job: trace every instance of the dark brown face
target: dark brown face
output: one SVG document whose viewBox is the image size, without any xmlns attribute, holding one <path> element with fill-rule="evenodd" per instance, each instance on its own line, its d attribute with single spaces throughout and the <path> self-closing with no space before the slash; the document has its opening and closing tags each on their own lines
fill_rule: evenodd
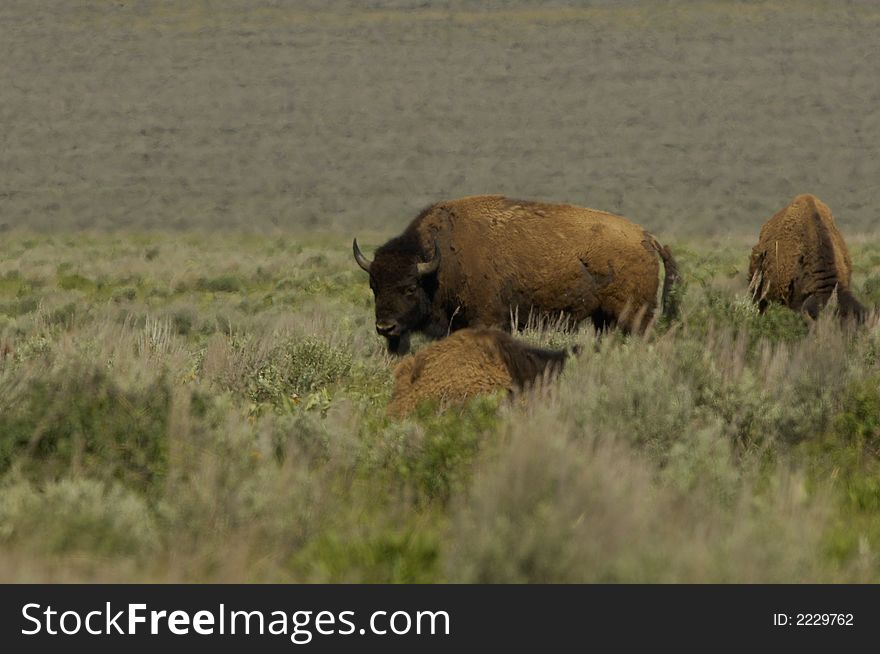
<svg viewBox="0 0 880 654">
<path fill-rule="evenodd" d="M 371 289 L 374 295 L 376 320 L 375 325 L 377 333 L 386 338 L 389 352 L 403 355 L 409 350 L 410 333 L 423 325 L 430 315 L 431 304 L 430 291 L 437 283 L 436 273 L 440 255 L 436 251 L 434 261 L 425 263 L 414 254 L 378 250 L 373 262 L 368 261 L 354 242 L 355 258 L 362 269 L 369 273 Z"/>
<path fill-rule="evenodd" d="M 410 332 L 420 326 L 428 316 L 430 308 L 430 301 L 416 267 L 418 262 L 414 260 L 408 262 L 395 257 L 384 257 L 377 255 L 370 272 L 370 286 L 374 294 L 376 319 L 375 324 L 377 333 L 387 339 L 389 352 L 400 354 L 405 354 L 408 349 Z"/>
</svg>

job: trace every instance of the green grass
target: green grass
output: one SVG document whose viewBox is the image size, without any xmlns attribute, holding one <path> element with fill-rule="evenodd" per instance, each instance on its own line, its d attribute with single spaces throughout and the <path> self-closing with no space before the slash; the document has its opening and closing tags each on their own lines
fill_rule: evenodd
<svg viewBox="0 0 880 654">
<path fill-rule="evenodd" d="M 372 329 L 372 299 L 364 277 L 351 260 L 347 238 L 310 237 L 277 239 L 215 235 L 35 235 L 11 232 L 0 242 L 0 560 L 3 580 L 469 582 L 671 581 L 774 582 L 879 581 L 880 568 L 880 337 L 875 321 L 858 332 L 842 331 L 828 315 L 810 326 L 780 307 L 759 315 L 747 300 L 747 244 L 673 243 L 685 280 L 681 322 L 660 324 L 642 339 L 611 334 L 596 343 L 589 328 L 570 334 L 530 329 L 523 337 L 542 344 L 586 346 L 554 386 L 513 402 L 493 395 L 441 414 L 428 405 L 401 422 L 385 417 L 393 364 Z M 880 242 L 858 241 L 853 251 L 856 295 L 874 303 L 880 277 Z"/>
</svg>

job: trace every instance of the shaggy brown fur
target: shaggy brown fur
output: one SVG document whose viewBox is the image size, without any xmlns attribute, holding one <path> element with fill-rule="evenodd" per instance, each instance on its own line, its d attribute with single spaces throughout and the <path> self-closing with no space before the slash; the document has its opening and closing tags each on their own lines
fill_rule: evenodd
<svg viewBox="0 0 880 654">
<path fill-rule="evenodd" d="M 407 414 L 423 401 L 436 400 L 444 406 L 461 403 L 473 396 L 503 389 L 512 392 L 525 389 L 546 376 L 551 377 L 561 372 L 568 354 L 567 350 L 552 350 L 534 347 L 517 340 L 506 333 L 495 329 L 480 328 L 461 330 L 444 339 L 429 345 L 416 354 L 404 358 L 394 369 L 395 386 L 388 410 L 389 415 L 400 416 Z"/>
<path fill-rule="evenodd" d="M 377 330 L 389 339 L 389 350 L 405 353 L 409 331 L 421 331 L 436 339 L 465 326 L 492 326 L 509 330 L 513 313 L 520 328 L 530 319 L 565 316 L 573 325 L 590 318 L 598 328 L 618 324 L 625 330 L 641 332 L 653 317 L 657 302 L 659 259 L 665 263 L 664 312 L 673 316 L 676 307 L 668 298 L 679 273 L 669 250 L 639 226 L 620 216 L 578 206 L 513 200 L 500 196 L 474 196 L 435 204 L 421 213 L 402 234 L 379 248 L 372 263 L 361 257 L 358 262 L 370 272 L 370 282 L 375 295 Z M 417 274 L 416 264 L 439 260 L 439 267 L 429 275 Z"/>
<path fill-rule="evenodd" d="M 825 305 L 836 289 L 840 316 L 845 319 L 864 320 L 866 311 L 850 292 L 851 270 L 852 266 L 846 245 L 834 222 L 830 209 L 815 196 L 804 194 L 795 197 L 789 205 L 777 213 L 764 224 L 761 230 L 758 244 L 753 249 L 749 265 L 750 287 L 753 298 L 763 313 L 770 302 L 779 302 L 814 319 Z"/>
</svg>

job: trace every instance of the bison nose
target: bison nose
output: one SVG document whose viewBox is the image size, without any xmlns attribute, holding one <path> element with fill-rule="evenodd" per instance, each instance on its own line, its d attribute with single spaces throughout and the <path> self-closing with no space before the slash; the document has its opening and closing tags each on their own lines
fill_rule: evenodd
<svg viewBox="0 0 880 654">
<path fill-rule="evenodd" d="M 397 323 L 393 322 L 380 322 L 376 321 L 376 327 L 377 333 L 382 336 L 392 336 L 397 334 L 399 330 Z"/>
</svg>

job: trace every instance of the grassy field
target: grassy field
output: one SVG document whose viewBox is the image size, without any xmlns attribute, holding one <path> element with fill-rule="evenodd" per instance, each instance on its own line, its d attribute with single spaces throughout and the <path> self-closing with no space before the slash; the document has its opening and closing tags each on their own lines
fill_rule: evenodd
<svg viewBox="0 0 880 654">
<path fill-rule="evenodd" d="M 557 384 L 511 405 L 502 397 L 479 398 L 463 409 L 438 414 L 429 408 L 402 422 L 385 418 L 392 362 L 372 328 L 372 298 L 363 274 L 351 259 L 347 243 L 308 237 L 270 238 L 221 235 L 104 234 L 42 235 L 15 232 L 0 244 L 0 571 L 3 581 L 71 580 L 354 581 L 874 581 L 880 578 L 880 336 L 875 322 L 857 333 L 844 332 L 826 315 L 809 330 L 794 313 L 779 308 L 760 317 L 746 300 L 747 245 L 728 240 L 675 243 L 687 286 L 681 323 L 657 326 L 646 338 L 607 337 L 597 344 L 590 328 L 575 334 L 533 331 L 524 336 L 536 342 L 587 346 Z M 865 301 L 880 302 L 880 241 L 855 241 L 856 291 Z"/>
<path fill-rule="evenodd" d="M 810 327 L 785 309 L 758 315 L 747 301 L 745 269 L 760 224 L 799 193 L 812 192 L 830 205 L 853 253 L 855 293 L 873 308 L 880 300 L 880 235 L 877 230 L 880 124 L 877 66 L 880 7 L 868 1 L 598 0 L 582 2 L 230 0 L 0 1 L 0 402 L 0 581 L 530 581 L 880 581 L 880 333 L 876 316 L 859 332 L 842 331 L 827 315 Z M 585 346 L 557 384 L 513 403 L 491 396 L 440 415 L 430 407 L 402 422 L 385 418 L 393 363 L 373 329 L 372 296 L 349 251 L 354 234 L 369 253 L 432 201 L 478 193 L 574 203 L 624 214 L 673 246 L 686 282 L 681 322 L 658 325 L 644 338 L 532 330 L 523 336 L 536 342 Z"/>
</svg>

